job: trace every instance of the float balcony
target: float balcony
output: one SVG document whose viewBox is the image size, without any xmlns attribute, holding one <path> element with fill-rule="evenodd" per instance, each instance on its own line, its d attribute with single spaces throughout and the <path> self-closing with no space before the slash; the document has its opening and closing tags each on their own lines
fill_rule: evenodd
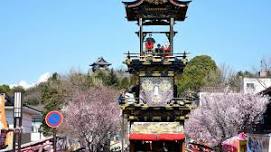
<svg viewBox="0 0 271 152">
<path fill-rule="evenodd" d="M 188 115 L 192 109 L 191 102 L 185 102 L 181 105 L 172 103 L 173 104 L 168 104 L 161 106 L 154 106 L 142 103 L 129 103 L 121 104 L 120 106 L 122 109 L 122 111 L 125 116 L 129 121 L 136 122 L 165 122 L 180 121 L 178 122 L 184 121 L 188 119 Z"/>
<path fill-rule="evenodd" d="M 140 55 L 140 53 L 126 53 L 126 58 L 124 62 L 128 67 L 128 72 L 132 73 L 141 71 L 141 69 L 145 69 L 147 67 L 158 67 L 167 68 L 170 70 L 168 71 L 182 72 L 187 63 L 188 62 L 186 53 L 178 53 L 170 55 L 164 54 L 150 54 Z"/>
<path fill-rule="evenodd" d="M 172 109 L 192 109 L 192 105 L 193 101 L 191 99 L 185 98 L 173 98 L 169 103 L 163 104 L 162 103 L 160 104 L 145 103 L 139 100 L 139 98 L 134 98 L 132 99 L 123 99 L 119 104 L 122 110 L 128 109 L 131 108 L 138 108 L 142 109 L 155 108 L 165 108 L 169 110 Z"/>
</svg>

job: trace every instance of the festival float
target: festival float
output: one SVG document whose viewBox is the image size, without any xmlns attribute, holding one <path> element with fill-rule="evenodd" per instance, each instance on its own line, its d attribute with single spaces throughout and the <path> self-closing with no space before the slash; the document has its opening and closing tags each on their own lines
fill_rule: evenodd
<svg viewBox="0 0 271 152">
<path fill-rule="evenodd" d="M 123 92 L 119 98 L 119 103 L 122 110 L 122 151 L 128 151 L 132 152 L 141 151 L 162 151 L 181 152 L 185 150 L 185 144 L 184 121 L 187 119 L 192 107 L 192 101 L 186 98 L 178 96 L 176 82 L 176 78 L 181 75 L 187 63 L 187 53 L 175 53 L 174 42 L 174 38 L 177 33 L 174 29 L 174 25 L 178 22 L 186 20 L 186 15 L 190 1 L 166 0 L 138 0 L 131 2 L 123 2 L 126 10 L 126 17 L 128 21 L 137 23 L 139 30 L 136 34 L 139 38 L 139 52 L 135 53 L 129 52 L 125 54 L 126 58 L 124 62 L 128 66 L 128 71 L 138 82 L 127 91 Z M 163 29 L 168 28 L 166 31 L 146 31 L 144 27 L 163 27 Z M 167 40 L 166 44 L 161 44 L 152 35 L 164 36 Z"/>
</svg>

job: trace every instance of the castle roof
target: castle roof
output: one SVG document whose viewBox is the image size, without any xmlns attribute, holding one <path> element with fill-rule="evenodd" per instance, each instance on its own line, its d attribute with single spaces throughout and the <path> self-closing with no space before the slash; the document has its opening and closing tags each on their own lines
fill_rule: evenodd
<svg viewBox="0 0 271 152">
<path fill-rule="evenodd" d="M 97 61 L 93 63 L 89 66 L 98 66 L 96 65 L 103 66 L 109 66 L 112 64 L 108 62 L 102 57 L 100 57 L 96 60 Z"/>
</svg>

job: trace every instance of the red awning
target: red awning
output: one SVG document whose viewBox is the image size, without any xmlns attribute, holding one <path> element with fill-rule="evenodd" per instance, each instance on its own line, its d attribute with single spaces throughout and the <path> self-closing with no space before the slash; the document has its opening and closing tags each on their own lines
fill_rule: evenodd
<svg viewBox="0 0 271 152">
<path fill-rule="evenodd" d="M 183 134 L 137 134 L 133 133 L 129 135 L 129 140 L 133 140 L 148 141 L 170 141 L 183 140 L 185 139 L 185 135 Z"/>
</svg>

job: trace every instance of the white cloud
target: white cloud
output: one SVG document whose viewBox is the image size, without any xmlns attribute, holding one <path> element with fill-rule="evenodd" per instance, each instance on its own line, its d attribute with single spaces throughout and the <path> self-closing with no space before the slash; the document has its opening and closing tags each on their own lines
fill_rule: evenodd
<svg viewBox="0 0 271 152">
<path fill-rule="evenodd" d="M 46 73 L 45 73 L 41 75 L 36 83 L 37 84 L 48 81 L 48 80 L 52 75 L 52 74 L 48 72 Z"/>
<path fill-rule="evenodd" d="M 47 72 L 43 74 L 39 77 L 39 79 L 34 83 L 29 83 L 23 80 L 20 81 L 16 84 L 11 84 L 10 86 L 11 88 L 19 86 L 21 86 L 25 89 L 27 89 L 35 86 L 36 85 L 41 84 L 39 83 L 45 82 L 50 78 L 52 74 L 48 72 Z"/>
<path fill-rule="evenodd" d="M 21 86 L 25 88 L 26 89 L 30 88 L 31 87 L 35 85 L 33 84 L 28 83 L 25 81 L 21 80 L 18 84 L 18 86 Z"/>
</svg>

